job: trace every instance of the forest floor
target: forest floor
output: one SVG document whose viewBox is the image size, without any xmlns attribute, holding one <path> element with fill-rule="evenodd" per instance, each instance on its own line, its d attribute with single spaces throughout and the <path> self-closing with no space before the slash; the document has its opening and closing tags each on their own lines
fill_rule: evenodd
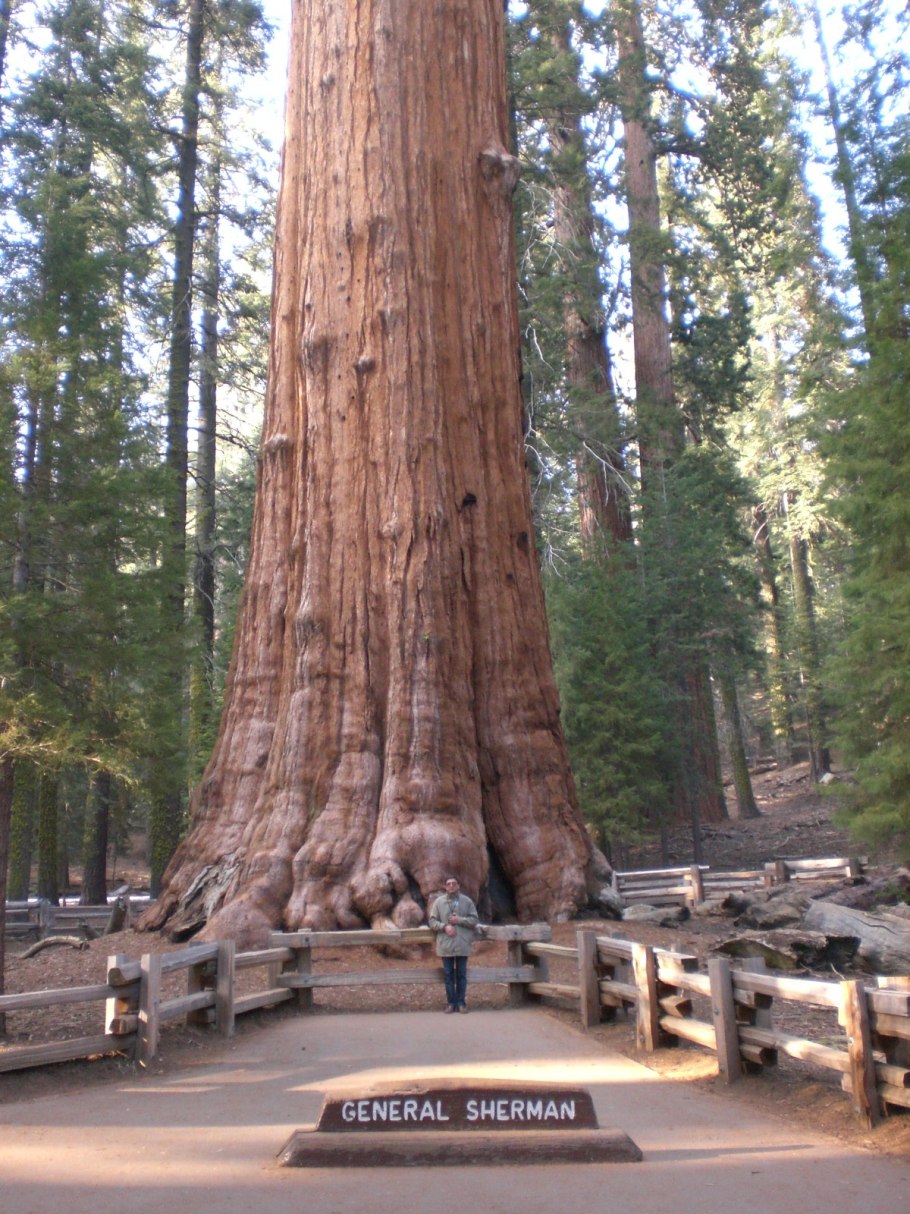
<svg viewBox="0 0 910 1214">
<path fill-rule="evenodd" d="M 589 1031 L 607 1047 L 618 1050 L 672 1080 L 693 1083 L 727 1100 L 744 1100 L 796 1125 L 810 1118 L 815 1127 L 851 1144 L 901 1156 L 910 1155 L 910 1112 L 890 1117 L 873 1130 L 865 1130 L 855 1118 L 835 1073 L 781 1055 L 778 1066 L 729 1086 L 719 1082 L 714 1054 L 685 1043 L 648 1055 L 636 1050 L 633 1018 L 620 1016 Z M 846 833 L 832 822 L 833 801 L 816 793 L 804 765 L 754 776 L 755 790 L 762 817 L 747 821 L 734 820 L 703 830 L 705 862 L 715 869 L 753 869 L 772 859 L 855 855 Z M 6 992 L 10 993 L 104 983 L 107 957 L 117 952 L 135 960 L 143 953 L 168 951 L 179 947 L 157 936 L 129 930 L 90 941 L 84 949 L 52 948 L 25 960 L 19 955 L 25 946 L 8 945 Z M 704 963 L 722 940 L 736 933 L 729 917 L 697 915 L 673 927 L 595 919 L 553 925 L 554 942 L 572 944 L 580 927 L 593 927 L 600 933 L 697 955 Z M 0 1075 L 0 1105 L 123 1077 L 133 1064 L 117 1057 L 88 1063 L 68 1063 Z M 314 1015 L 331 1015 L 333 1011 L 430 1010 L 440 1006 L 440 991 L 432 985 L 323 988 L 315 993 Z M 97 1003 L 9 1014 L 5 1045 L 98 1034 L 102 1012 Z M 371 947 L 320 951 L 315 962 L 319 972 L 357 972 L 427 964 L 422 948 L 392 952 Z M 775 1024 L 788 1033 L 833 1045 L 844 1040 L 834 1013 L 797 1004 L 781 1004 L 774 1009 Z M 171 1025 L 165 1027 L 161 1051 L 152 1068 L 157 1074 L 194 1064 L 211 1039 L 206 1028 Z M 278 1016 L 296 1014 L 289 1005 L 248 1015 L 238 1020 L 237 1033 L 252 1033 Z M 473 1007 L 506 1007 L 506 987 L 474 987 L 469 996 Z M 691 838 L 682 830 L 669 838 L 669 863 L 683 864 L 691 861 Z M 503 945 L 482 941 L 475 952 L 479 965 L 502 964 Z M 658 849 L 639 848 L 624 867 L 652 867 L 662 863 Z M 263 985 L 262 971 L 244 970 L 238 975 L 241 991 Z M 119 864 L 118 882 L 141 880 L 142 872 Z M 547 1013 L 577 1024 L 577 1013 L 548 1007 Z M 560 973 L 558 963 L 550 963 L 552 980 L 572 982 L 572 972 Z M 816 977 L 854 976 L 826 973 Z"/>
</svg>

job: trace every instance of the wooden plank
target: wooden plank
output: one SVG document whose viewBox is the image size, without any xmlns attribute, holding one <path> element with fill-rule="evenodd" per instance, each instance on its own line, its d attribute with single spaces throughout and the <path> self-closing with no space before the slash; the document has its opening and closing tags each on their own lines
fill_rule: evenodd
<svg viewBox="0 0 910 1214">
<path fill-rule="evenodd" d="M 530 942 L 525 945 L 525 951 L 531 956 L 535 957 L 560 958 L 577 961 L 578 952 L 577 947 L 557 945 L 550 943 Z"/>
<path fill-rule="evenodd" d="M 160 1025 L 190 1015 L 201 1010 L 214 1007 L 215 998 L 213 989 L 197 990 L 169 1000 L 159 1002 L 158 1010 L 158 1020 Z"/>
<path fill-rule="evenodd" d="M 769 1030 L 773 1028 L 771 1009 L 773 998 L 770 994 L 754 990 L 742 991 L 740 979 L 744 972 L 752 976 L 763 976 L 766 972 L 765 960 L 760 957 L 740 959 L 733 975 L 734 989 L 734 997 L 744 1008 L 748 1008 L 747 1022 Z M 776 1052 L 774 1052 L 774 1065 L 777 1060 Z M 750 1062 L 755 1061 L 749 1057 Z"/>
<path fill-rule="evenodd" d="M 884 1038 L 895 1038 L 903 1042 L 910 1041 L 910 1019 L 870 1011 L 870 1024 L 872 1031 Z"/>
<path fill-rule="evenodd" d="M 621 872 L 614 871 L 614 878 L 622 884 L 629 878 L 639 878 L 669 876 L 682 876 L 689 872 L 691 866 L 680 866 L 676 867 L 636 870 L 629 870 Z M 709 865 L 700 865 L 701 871 L 709 871 Z"/>
<path fill-rule="evenodd" d="M 520 940 L 510 940 L 507 944 L 507 959 L 509 966 L 519 972 L 525 963 L 524 944 Z M 509 1006 L 513 1008 L 521 1007 L 528 999 L 526 983 L 514 980 L 509 982 L 508 995 Z M 533 966 L 532 968 L 531 978 L 542 977 Z"/>
<path fill-rule="evenodd" d="M 540 997 L 547 997 L 563 999 L 578 1002 L 580 998 L 580 991 L 577 986 L 546 981 L 532 981 L 527 986 L 528 993 Z"/>
<path fill-rule="evenodd" d="M 876 1079 L 867 1002 L 863 983 L 860 979 L 841 982 L 842 1001 L 840 1020 L 846 1032 L 850 1068 L 851 1090 L 854 1112 L 871 1127 L 875 1126 L 881 1118 L 881 1105 L 876 1089 Z"/>
<path fill-rule="evenodd" d="M 269 938 L 269 946 L 295 948 L 305 945 L 315 948 L 324 947 L 345 947 L 414 944 L 432 944 L 436 938 L 427 926 L 417 928 L 376 930 L 370 929 L 345 931 L 318 932 L 305 930 L 293 932 L 271 932 Z M 552 930 L 547 923 L 527 924 L 490 925 L 485 927 L 485 939 L 497 941 L 549 941 L 552 937 Z"/>
<path fill-rule="evenodd" d="M 768 1047 L 762 1047 L 745 1043 L 740 1043 L 740 1054 L 745 1063 L 760 1071 L 767 1067 L 777 1065 L 778 1055 L 777 1051 Z"/>
<path fill-rule="evenodd" d="M 649 1052 L 654 1052 L 660 1043 L 660 1011 L 657 987 L 657 967 L 653 949 L 637 943 L 633 948 L 632 957 L 632 967 L 635 986 L 637 990 L 636 1019 L 636 1039 L 638 1047 Z"/>
<path fill-rule="evenodd" d="M 201 944 L 181 950 L 160 954 L 161 973 L 166 974 L 185 968 L 200 961 L 217 958 L 218 942 Z M 108 982 L 113 986 L 126 985 L 140 978 L 142 960 L 125 963 L 108 969 Z"/>
<path fill-rule="evenodd" d="M 692 1000 L 686 996 L 677 994 L 672 994 L 659 997 L 659 1008 L 664 1014 L 686 1018 L 692 1016 Z"/>
<path fill-rule="evenodd" d="M 807 1039 L 795 1037 L 776 1030 L 766 1030 L 754 1026 L 740 1025 L 738 1030 L 741 1042 L 777 1049 L 787 1055 L 803 1061 L 810 1061 L 842 1073 L 849 1073 L 850 1061 L 846 1051 L 819 1044 Z"/>
<path fill-rule="evenodd" d="M 137 983 L 130 987 L 112 988 L 108 987 L 109 993 L 105 1003 L 105 1032 L 114 1035 L 123 1035 L 136 1032 L 138 1027 L 138 1018 L 136 1011 L 138 1000 L 139 987 Z M 108 957 L 108 968 L 115 967 L 126 961 L 125 954 L 116 954 Z M 128 1026 L 127 1017 L 136 1017 L 136 1023 Z"/>
<path fill-rule="evenodd" d="M 692 865 L 688 871 L 688 881 L 690 888 L 688 898 L 695 906 L 704 901 L 705 894 L 702 876 L 702 869 L 697 865 Z"/>
<path fill-rule="evenodd" d="M 295 973 L 299 976 L 304 977 L 312 975 L 312 948 L 304 946 L 293 951 L 293 963 L 284 967 L 281 973 Z M 301 984 L 297 986 L 297 1004 L 301 1011 L 308 1011 L 312 1009 L 313 1003 L 313 994 L 311 986 Z"/>
<path fill-rule="evenodd" d="M 910 1017 L 910 994 L 897 990 L 884 990 L 870 986 L 866 988 L 867 994 L 867 1000 L 871 1010 L 893 1016 Z"/>
<path fill-rule="evenodd" d="M 838 983 L 818 980 L 775 976 L 770 974 L 750 972 L 738 964 L 733 973 L 734 987 L 743 992 L 754 992 L 820 1007 L 840 1008 L 841 1000 Z"/>
<path fill-rule="evenodd" d="M 224 1037 L 232 1037 L 235 1027 L 234 995 L 236 948 L 233 939 L 219 942 L 219 949 L 214 991 L 215 997 L 215 1023 L 218 1033 Z"/>
<path fill-rule="evenodd" d="M 578 956 L 578 982 L 580 993 L 580 1016 L 583 1027 L 589 1028 L 601 1022 L 601 1007 L 597 968 L 598 952 L 596 932 L 589 929 L 580 929 L 576 936 Z"/>
<path fill-rule="evenodd" d="M 294 991 L 286 989 L 272 989 L 242 996 L 235 999 L 233 1004 L 235 1017 L 263 1007 L 275 1006 L 295 997 Z"/>
<path fill-rule="evenodd" d="M 0 996 L 0 1013 L 39 1008 L 45 1008 L 104 1000 L 115 995 L 115 991 L 107 984 L 100 984 L 95 986 L 65 988 L 5 995 Z"/>
<path fill-rule="evenodd" d="M 0 1073 L 43 1065 L 86 1058 L 98 1055 L 124 1053 L 128 1048 L 122 1039 L 105 1034 L 37 1045 L 17 1046 L 0 1049 Z"/>
<path fill-rule="evenodd" d="M 440 967 L 415 967 L 405 969 L 336 974 L 299 974 L 293 971 L 286 971 L 280 975 L 278 985 L 282 988 L 297 989 L 301 987 L 317 988 L 328 987 L 419 984 L 428 983 L 442 983 L 443 975 Z M 473 967 L 468 965 L 468 984 L 490 984 L 531 983 L 535 978 L 534 966 Z"/>
<path fill-rule="evenodd" d="M 295 950 L 287 947 L 276 947 L 262 950 L 239 952 L 235 953 L 235 971 L 263 966 L 276 963 L 285 963 L 295 960 Z"/>
<path fill-rule="evenodd" d="M 742 1071 L 740 1059 L 738 1029 L 733 991 L 732 972 L 729 958 L 715 957 L 708 961 L 708 973 L 711 990 L 711 1011 L 714 1030 L 719 1074 L 728 1085 L 741 1079 Z"/>
<path fill-rule="evenodd" d="M 599 956 L 602 963 L 610 963 L 614 958 L 631 962 L 633 942 L 621 938 L 609 936 L 597 936 Z M 680 953 L 665 949 L 654 948 L 655 956 L 659 963 L 673 965 L 687 972 L 698 968 L 698 959 L 696 955 Z"/>
<path fill-rule="evenodd" d="M 659 982 L 666 985 L 710 997 L 710 981 L 708 975 L 690 972 L 681 969 L 672 964 L 666 965 L 660 955 L 657 955 L 657 974 Z"/>
<path fill-rule="evenodd" d="M 160 1032 L 161 978 L 162 973 L 161 954 L 145 954 L 140 961 L 139 1021 L 138 1040 L 138 1059 L 141 1065 L 145 1065 L 157 1054 Z"/>
<path fill-rule="evenodd" d="M 713 1051 L 716 1047 L 715 1032 L 712 1026 L 704 1022 L 693 1019 L 684 1019 L 670 1016 L 660 1017 L 660 1027 L 672 1036 L 684 1038 Z"/>
<path fill-rule="evenodd" d="M 628 983 L 609 978 L 599 979 L 598 985 L 602 1004 L 609 1006 L 637 1005 L 639 996 L 639 988 L 633 983 Z M 610 1002 L 605 1002 L 609 996 Z"/>
</svg>

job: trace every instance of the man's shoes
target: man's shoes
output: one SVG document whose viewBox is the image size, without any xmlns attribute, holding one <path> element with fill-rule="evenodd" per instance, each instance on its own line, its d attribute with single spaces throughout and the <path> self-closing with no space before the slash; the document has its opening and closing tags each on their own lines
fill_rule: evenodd
<svg viewBox="0 0 910 1214">
<path fill-rule="evenodd" d="M 452 1005 L 447 1005 L 444 1010 L 445 1014 L 450 1014 L 456 1011 L 456 1008 Z"/>
<path fill-rule="evenodd" d="M 466 1006 L 463 1004 L 458 1007 L 458 1011 L 463 1014 L 467 1014 L 468 1010 Z"/>
</svg>

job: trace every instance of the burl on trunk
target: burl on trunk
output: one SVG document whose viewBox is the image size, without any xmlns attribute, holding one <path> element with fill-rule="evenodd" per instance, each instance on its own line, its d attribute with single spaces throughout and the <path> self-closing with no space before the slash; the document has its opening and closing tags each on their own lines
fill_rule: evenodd
<svg viewBox="0 0 910 1214">
<path fill-rule="evenodd" d="M 298 0 L 294 8 L 286 130 L 276 242 L 270 372 L 250 562 L 220 736 L 195 799 L 192 830 L 175 855 L 144 925 L 187 933 L 206 921 L 205 934 L 257 942 L 270 927 L 407 926 L 423 922 L 425 901 L 451 870 L 487 912 L 513 910 L 520 918 L 568 916 L 584 903 L 601 866 L 579 816 L 559 721 L 524 463 L 511 214 L 518 165 L 508 151 L 502 0 Z"/>
</svg>

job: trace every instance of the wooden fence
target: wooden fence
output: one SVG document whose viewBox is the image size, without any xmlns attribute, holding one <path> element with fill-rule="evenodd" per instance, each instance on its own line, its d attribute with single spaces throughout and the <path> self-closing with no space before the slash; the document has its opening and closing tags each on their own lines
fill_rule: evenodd
<svg viewBox="0 0 910 1214">
<path fill-rule="evenodd" d="M 644 1052 L 685 1040 L 716 1053 L 720 1075 L 727 1083 L 775 1064 L 780 1053 L 838 1072 L 857 1114 L 873 1125 L 886 1110 L 910 1107 L 910 977 L 826 981 L 769 975 L 758 958 L 734 965 L 724 957 L 710 960 L 703 974 L 695 957 L 580 930 L 574 947 L 552 944 L 548 925 L 488 927 L 487 938 L 506 944 L 506 965 L 469 965 L 469 982 L 507 985 L 510 1006 L 537 999 L 555 1000 L 576 1009 L 587 1028 L 623 1010 L 634 1015 L 637 1042 Z M 237 1015 L 294 999 L 303 1012 L 312 1006 L 313 992 L 328 987 L 442 982 L 439 964 L 345 973 L 318 972 L 319 950 L 368 945 L 397 947 L 433 943 L 426 927 L 404 931 L 369 931 L 273 933 L 268 949 L 236 953 L 232 941 L 203 944 L 168 953 L 145 955 L 137 961 L 111 956 L 104 985 L 0 996 L 0 1013 L 94 1001 L 104 1004 L 104 1031 L 97 1036 L 37 1045 L 0 1047 L 0 1072 L 104 1054 L 123 1053 L 145 1064 L 156 1055 L 163 1026 L 178 1019 L 211 1026 L 220 1034 L 231 1035 Z M 842 1040 L 837 1046 L 791 1035 L 774 1026 L 773 1009 L 792 1002 L 836 1010 Z M 251 993 L 238 992 L 237 973 L 256 968 L 264 970 L 265 986 Z M 164 975 L 186 972 L 186 993 L 167 998 L 161 994 Z M 561 969 L 557 980 L 551 980 L 551 966 Z"/>
<path fill-rule="evenodd" d="M 797 860 L 781 859 L 766 863 L 761 870 L 712 870 L 706 864 L 620 872 L 613 870 L 612 887 L 625 904 L 644 903 L 657 906 L 672 904 L 694 906 L 709 898 L 752 888 L 768 888 L 799 879 L 853 879 L 863 872 L 863 859 L 856 857 L 836 857 L 832 858 Z"/>
</svg>

